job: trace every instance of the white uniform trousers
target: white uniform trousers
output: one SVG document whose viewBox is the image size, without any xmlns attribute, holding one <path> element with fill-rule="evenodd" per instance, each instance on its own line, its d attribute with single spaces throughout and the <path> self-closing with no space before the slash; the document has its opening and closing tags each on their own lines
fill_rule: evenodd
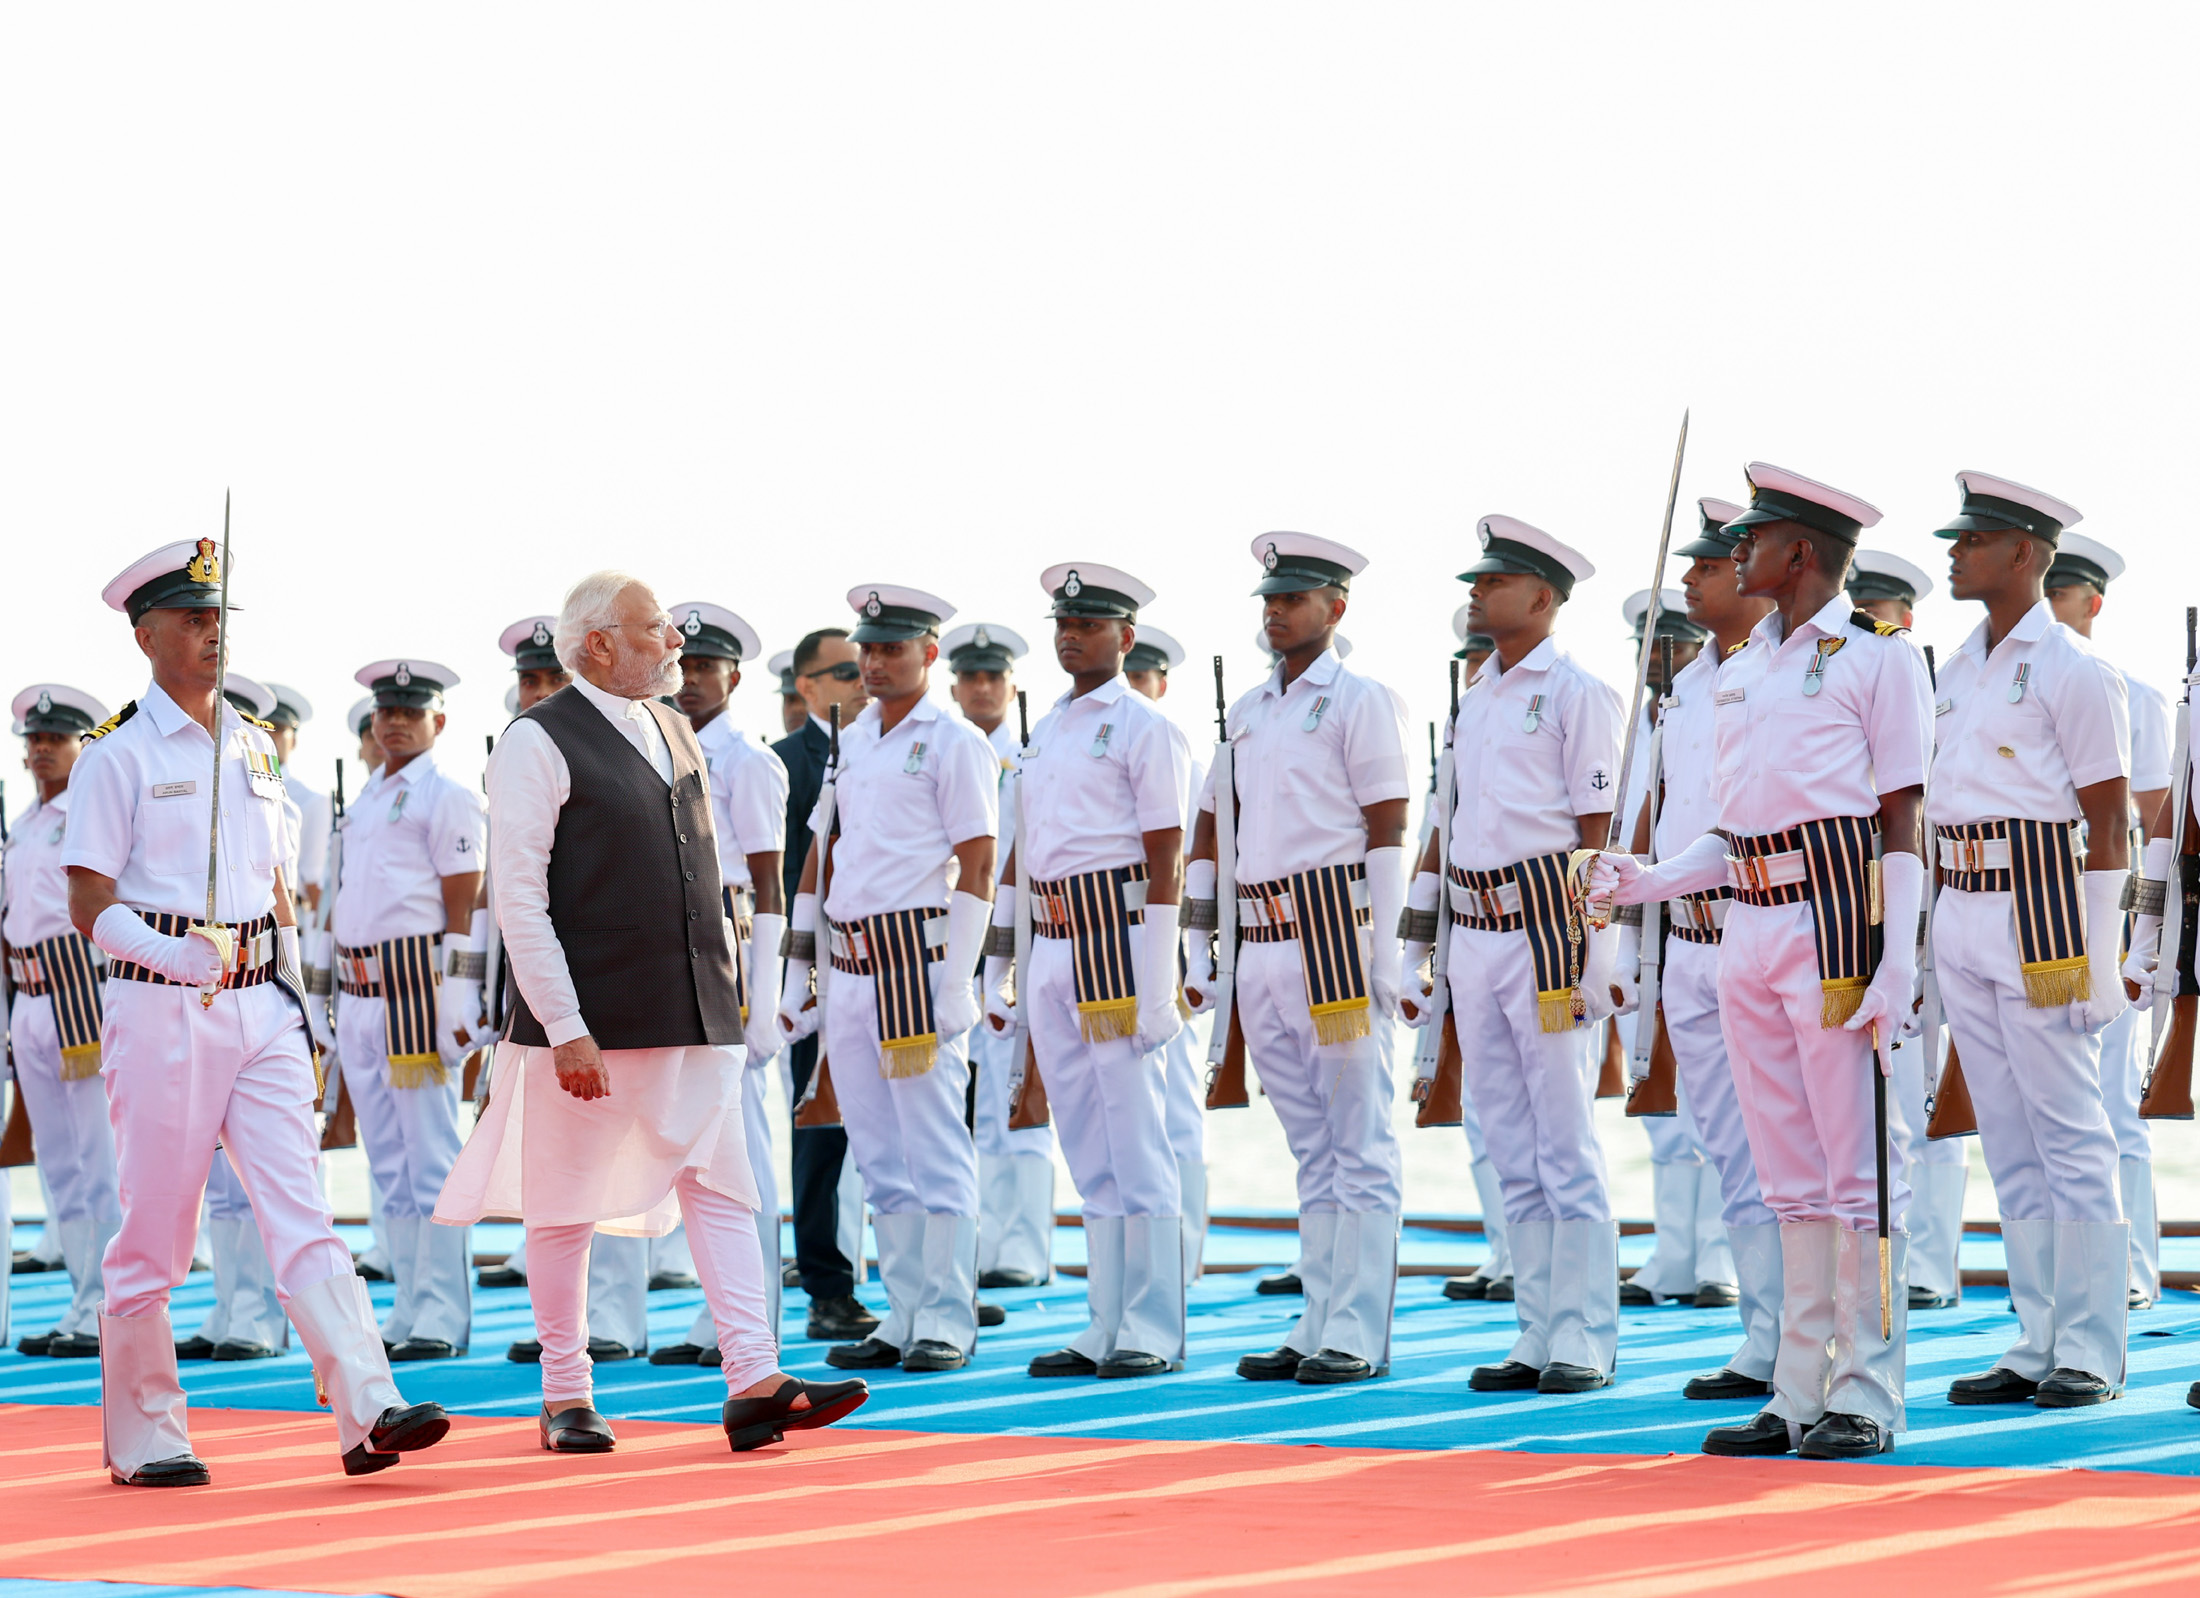
<svg viewBox="0 0 2200 1598">
<path fill-rule="evenodd" d="M 1044 1282 L 1052 1279 L 1052 1246 L 1055 1223 L 1055 1132 L 1052 1126 L 1009 1129 L 1013 1036 L 1001 1036 L 982 1023 L 968 1037 L 969 1057 L 977 1069 L 973 1123 L 980 1183 L 978 1271 L 1021 1270 Z"/>
<path fill-rule="evenodd" d="M 1165 1115 L 1168 1138 L 1178 1172 L 1187 1283 L 1201 1275 L 1208 1216 L 1204 1129 L 1205 1065 L 1212 1025 L 1212 1014 L 1190 1018 L 1162 1051 L 1165 1078 Z"/>
<path fill-rule="evenodd" d="M 1147 1353 L 1180 1365 L 1185 1350 L 1185 1284 L 1178 1170 L 1167 1135 L 1166 1064 L 1162 1050 L 1140 1053 L 1135 1037 L 1088 1043 L 1082 1036 L 1074 984 L 1074 945 L 1065 938 L 1034 938 L 1029 956 L 1027 1009 L 1036 1059 L 1048 1088 L 1051 1113 L 1080 1198 L 1088 1246 L 1087 1286 L 1090 1323 L 1068 1346 L 1099 1362 L 1121 1350 Z M 1125 1227 L 1126 1218 L 1167 1224 Z M 1134 944 L 1143 945 L 1145 928 L 1134 930 Z"/>
<path fill-rule="evenodd" d="M 104 1084 L 97 1074 L 72 1081 L 61 1080 L 62 1060 L 50 995 L 31 996 L 17 993 L 12 1006 L 11 1038 L 16 1080 L 33 1132 L 38 1166 L 46 1184 L 48 1231 L 57 1233 L 73 1296 L 52 1331 L 67 1335 L 95 1335 L 103 1287 L 99 1260 L 121 1217 L 113 1139 Z"/>
<path fill-rule="evenodd" d="M 213 1343 L 252 1343 L 279 1350 L 288 1346 L 290 1325 L 276 1291 L 273 1269 L 248 1196 L 225 1149 L 219 1151 L 210 1165 L 205 1198 L 205 1228 L 211 1253 L 214 1303 L 195 1334 Z"/>
<path fill-rule="evenodd" d="M 1925 1103 L 1929 1080 L 1937 1085 L 1950 1035 L 1944 1025 L 1939 1032 L 1940 1058 L 1932 1061 L 1929 1079 L 1921 1039 L 1905 1040 L 1894 1053 L 1890 1093 L 1899 1098 L 1903 1114 L 1904 1178 L 1912 1191 L 1907 1220 L 1909 1235 L 1909 1280 L 1912 1287 L 1960 1302 L 1962 1296 L 1960 1257 L 1964 1202 L 1968 1179 L 1970 1139 L 1966 1136 L 1932 1140 L 1927 1137 L 1929 1118 Z"/>
<path fill-rule="evenodd" d="M 2066 1005 L 2034 1009 L 2025 999 L 2010 894 L 1942 890 L 1934 911 L 1934 940 L 1941 995 L 1964 1067 L 2003 1221 L 2012 1305 L 2019 1318 L 2019 1340 L 1997 1363 L 2036 1382 L 2058 1367 L 2082 1370 L 2120 1387 L 2123 1380 L 2129 1257 L 2118 1187 L 2118 1150 L 2101 1092 L 2100 1039 L 2072 1029 Z"/>
<path fill-rule="evenodd" d="M 393 1345 L 414 1337 L 444 1341 L 463 1351 L 470 1341 L 472 1267 L 469 1229 L 431 1225 L 437 1200 L 464 1141 L 459 1128 L 459 1080 L 455 1072 L 441 1085 L 431 1081 L 414 1088 L 393 1088 L 386 1053 L 386 1000 L 341 994 L 336 1002 L 338 1049 L 365 1153 L 383 1197 L 383 1221 L 396 1291 L 380 1335 Z"/>
<path fill-rule="evenodd" d="M 888 1080 L 881 1074 L 875 978 L 834 970 L 829 978 L 822 1046 L 829 1061 L 850 1150 L 863 1177 L 890 1312 L 872 1336 L 898 1349 L 930 1339 L 971 1353 L 977 1341 L 975 1306 L 979 1210 L 976 1149 L 965 1116 L 969 1076 L 967 1034 L 939 1039 L 934 1066 L 917 1076 Z"/>
<path fill-rule="evenodd" d="M 2161 1296 L 2159 1230 L 2149 1127 L 2138 1113 L 2153 1037 L 2150 1014 L 2135 1004 L 2108 1026 L 2101 1035 L 2101 1083 L 2109 1121 L 2118 1146 L 2121 1206 L 2130 1229 L 2130 1287 L 2149 1305 Z"/>
<path fill-rule="evenodd" d="M 103 1411 L 107 1464 L 126 1475 L 144 1464 L 189 1452 L 184 1398 L 175 1374 L 174 1335 L 167 1314 L 169 1294 L 188 1272 L 203 1194 L 217 1139 L 227 1148 L 252 1205 L 283 1302 L 298 1322 L 331 1397 L 343 1448 L 363 1441 L 377 1413 L 398 1400 L 350 1254 L 339 1239 L 319 1181 L 315 1089 L 304 1022 L 293 999 L 272 983 L 218 993 L 209 1008 L 195 988 L 113 980 L 106 986 L 103 1058 L 124 1214 L 103 1258 L 106 1300 L 101 1320 Z"/>
<path fill-rule="evenodd" d="M 1660 1299 L 1692 1298 L 1705 1284 L 1734 1284 L 1734 1259 L 1722 1220 L 1723 1197 L 1720 1173 L 1703 1146 L 1686 1082 L 1676 1081 L 1676 1114 L 1637 1118 L 1651 1144 L 1654 1240 L 1651 1256 L 1630 1280 Z M 1623 1047 L 1631 1050 L 1634 1016 L 1622 1017 Z"/>
<path fill-rule="evenodd" d="M 1392 1116 L 1395 1089 L 1382 1051 L 1373 1035 L 1326 1047 L 1318 1042 L 1309 1008 L 1299 942 L 1245 943 L 1238 952 L 1235 999 L 1248 1059 L 1278 1117 L 1297 1165 L 1302 1313 L 1284 1344 L 1305 1356 L 1333 1349 L 1386 1369 L 1389 1358 L 1402 1187 L 1401 1156 Z"/>
<path fill-rule="evenodd" d="M 1469 1276 L 1488 1282 L 1512 1278 L 1513 1270 L 1503 1209 L 1502 1182 L 1488 1153 L 1487 1144 L 1471 1090 L 1461 1092 L 1462 1128 L 1470 1156 L 1470 1173 L 1477 1190 L 1487 1255 Z"/>
<path fill-rule="evenodd" d="M 1719 1017 L 1764 1201 L 1780 1219 L 1784 1279 L 1780 1345 L 1768 1410 L 1805 1429 L 1829 1411 L 1867 1417 L 1894 1433 L 1905 1429 L 1903 1397 L 1906 1307 L 1902 1236 L 1895 1239 L 1891 1340 L 1880 1337 L 1873 1057 L 1868 1033 L 1822 1027 L 1822 998 L 1810 902 L 1765 908 L 1735 902 L 1725 926 L 1718 968 Z M 1901 1234 L 1910 1195 L 1898 1169 L 1890 1173 L 1890 1230 Z M 1890 1158 L 1899 1165 L 1905 1135 L 1897 1097 L 1889 1092 Z M 1857 1248 L 1869 1257 L 1867 1270 L 1850 1256 Z"/>
<path fill-rule="evenodd" d="M 779 1347 L 783 1277 L 779 1218 L 780 1208 L 766 1103 L 768 1098 L 779 1097 L 774 1090 L 774 1073 L 768 1068 L 744 1067 L 741 1078 L 744 1129 L 751 1173 L 760 1203 L 754 1228 L 764 1275 L 765 1311 L 775 1350 Z M 713 1345 L 718 1338 L 708 1299 L 692 1322 L 685 1341 L 700 1348 Z M 679 1234 L 686 1235 L 685 1219 Z"/>
<path fill-rule="evenodd" d="M 1499 1178 L 1513 1257 L 1518 1338 L 1508 1358 L 1539 1367 L 1561 1362 L 1610 1373 L 1617 1358 L 1617 1229 L 1609 1208 L 1605 1161 L 1594 1128 L 1593 1103 L 1601 1061 L 1592 1058 L 1593 1027 L 1548 1034 L 1541 1030 L 1532 954 L 1524 931 L 1502 932 L 1453 924 L 1447 969 L 1475 976 L 1452 987 L 1453 1014 L 1468 1082 Z"/>
<path fill-rule="evenodd" d="M 1762 1381 L 1770 1379 L 1778 1344 L 1783 1278 L 1777 1217 L 1764 1202 L 1718 1015 L 1719 946 L 1668 938 L 1661 981 L 1661 999 L 1678 1082 L 1718 1189 L 1719 1213 L 1730 1247 L 1744 1333 L 1743 1347 L 1727 1361 L 1727 1368 Z"/>
</svg>

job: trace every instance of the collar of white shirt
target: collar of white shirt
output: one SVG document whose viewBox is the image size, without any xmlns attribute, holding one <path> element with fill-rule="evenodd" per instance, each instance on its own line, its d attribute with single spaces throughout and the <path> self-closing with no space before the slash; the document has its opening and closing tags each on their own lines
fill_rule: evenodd
<svg viewBox="0 0 2200 1598">
<path fill-rule="evenodd" d="M 2044 599 L 2031 607 L 2005 637 L 2021 643 L 2032 643 L 2043 637 L 2055 621 L 2050 607 Z M 1963 644 L 1962 650 L 1984 659 L 1988 653 L 1987 646 L 1988 620 L 1982 619 Z"/>
<path fill-rule="evenodd" d="M 1073 689 L 1063 694 L 1056 702 L 1055 709 L 1063 709 L 1077 702 L 1087 702 L 1097 705 L 1113 704 L 1121 699 L 1128 686 L 1126 678 L 1119 673 L 1100 686 L 1083 695 L 1077 695 Z"/>
<path fill-rule="evenodd" d="M 1531 652 L 1510 668 L 1505 668 L 1493 653 L 1492 661 L 1499 666 L 1499 677 L 1510 677 L 1520 673 L 1540 673 L 1548 671 L 1558 660 L 1560 651 L 1554 637 L 1546 636 Z"/>
<path fill-rule="evenodd" d="M 432 747 L 413 758 L 393 772 L 387 763 L 378 768 L 362 790 L 362 800 L 369 791 L 377 791 L 392 784 L 416 785 L 420 778 L 433 774 L 437 768 Z"/>
<path fill-rule="evenodd" d="M 1325 650 L 1293 683 L 1286 683 L 1283 677 L 1284 663 L 1279 659 L 1265 685 L 1269 692 L 1280 697 L 1302 682 L 1318 687 L 1332 682 L 1341 669 L 1340 659 L 1333 647 Z"/>
<path fill-rule="evenodd" d="M 139 713 L 148 717 L 162 737 L 170 737 L 187 726 L 199 725 L 155 681 L 138 701 Z M 223 724 L 226 730 L 241 726 L 242 722 L 237 710 L 225 703 L 223 707 Z"/>
<path fill-rule="evenodd" d="M 1823 637 L 1839 637 L 1849 623 L 1855 609 L 1854 603 L 1845 592 L 1838 592 L 1820 611 L 1815 613 L 1796 629 L 1799 634 L 1804 627 L 1814 628 Z M 1766 615 L 1752 630 L 1752 637 L 1761 639 L 1776 652 L 1787 640 L 1780 630 L 1780 613 L 1775 610 Z"/>
<path fill-rule="evenodd" d="M 579 674 L 575 674 L 570 685 L 612 722 L 633 721 L 639 726 L 651 717 L 643 701 L 612 693 L 597 687 Z"/>
<path fill-rule="evenodd" d="M 919 697 L 915 707 L 895 726 L 897 731 L 903 726 L 937 720 L 941 714 L 941 705 L 927 694 Z M 857 719 L 858 725 L 868 722 L 880 738 L 891 735 L 878 729 L 881 717 L 881 701 L 874 699 L 867 703 Z"/>
</svg>

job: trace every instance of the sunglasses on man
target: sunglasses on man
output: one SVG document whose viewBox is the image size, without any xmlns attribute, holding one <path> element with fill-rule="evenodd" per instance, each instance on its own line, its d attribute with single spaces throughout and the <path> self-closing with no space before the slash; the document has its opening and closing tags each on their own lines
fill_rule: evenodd
<svg viewBox="0 0 2200 1598">
<path fill-rule="evenodd" d="M 861 669 L 857 663 L 845 661 L 800 674 L 805 678 L 828 676 L 840 682 L 853 682 L 860 679 Z"/>
</svg>

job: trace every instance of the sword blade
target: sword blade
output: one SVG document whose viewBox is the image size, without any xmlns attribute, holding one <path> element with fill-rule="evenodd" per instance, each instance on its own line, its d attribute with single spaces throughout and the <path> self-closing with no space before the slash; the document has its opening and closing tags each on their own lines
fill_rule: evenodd
<svg viewBox="0 0 2200 1598">
<path fill-rule="evenodd" d="M 1675 450 L 1656 560 L 1649 589 L 1649 602 L 1630 703 L 1620 768 L 1616 778 L 1614 802 L 1603 847 L 1610 849 L 1621 836 L 1629 777 L 1660 610 L 1659 601 L 1689 429 L 1689 411 L 1685 410 Z"/>
</svg>

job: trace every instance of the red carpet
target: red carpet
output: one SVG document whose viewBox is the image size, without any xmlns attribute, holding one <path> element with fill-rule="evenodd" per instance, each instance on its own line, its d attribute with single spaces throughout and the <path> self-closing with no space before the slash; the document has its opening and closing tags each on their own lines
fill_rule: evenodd
<svg viewBox="0 0 2200 1598">
<path fill-rule="evenodd" d="M 553 1458 L 538 1451 L 532 1421 L 460 1419 L 445 1445 L 373 1478 L 343 1479 L 326 1417 L 213 1409 L 195 1414 L 194 1439 L 218 1478 L 212 1488 L 161 1493 L 113 1488 L 98 1467 L 98 1411 L 87 1407 L 0 1406 L 0 1575 L 466 1598 L 519 1594 L 720 1598 L 728 1589 L 968 1596 L 998 1580 L 1025 1594 L 1155 1598 L 1215 1592 L 1656 1595 L 1768 1587 L 1795 1594 L 1998 1593 L 2024 1598 L 2192 1589 L 2200 1547 L 2200 1487 L 2186 1479 L 2118 1474 L 1858 1468 L 1703 1458 L 1423 1452 L 871 1432 L 823 1432 L 736 1459 L 711 1428 L 621 1421 L 619 1453 L 602 1459 Z"/>
</svg>

